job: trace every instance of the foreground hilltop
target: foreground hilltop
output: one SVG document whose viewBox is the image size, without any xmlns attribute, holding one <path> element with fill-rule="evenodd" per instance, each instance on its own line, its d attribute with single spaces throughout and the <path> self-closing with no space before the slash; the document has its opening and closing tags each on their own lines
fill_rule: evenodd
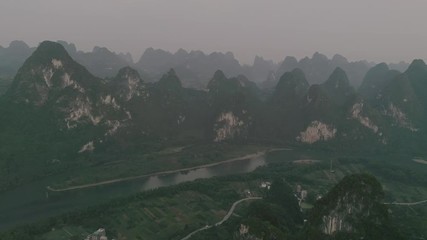
<svg viewBox="0 0 427 240">
<path fill-rule="evenodd" d="M 306 239 L 402 239 L 392 224 L 387 207 L 383 204 L 384 198 L 384 193 L 381 184 L 373 176 L 365 174 L 356 174 L 347 176 L 338 183 L 328 194 L 317 201 L 313 209 L 311 210 L 309 219 L 305 227 L 305 231 Z"/>
</svg>

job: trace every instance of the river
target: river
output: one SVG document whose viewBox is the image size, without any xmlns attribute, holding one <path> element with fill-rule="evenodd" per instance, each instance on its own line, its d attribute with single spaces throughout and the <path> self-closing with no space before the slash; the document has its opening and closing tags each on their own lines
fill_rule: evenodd
<svg viewBox="0 0 427 240">
<path fill-rule="evenodd" d="M 258 167 L 266 164 L 265 156 L 262 155 L 249 159 L 223 163 L 218 165 L 200 168 L 189 171 L 158 175 L 105 185 L 83 189 L 80 189 L 57 193 L 48 193 L 45 187 L 51 184 L 51 179 L 47 179 L 31 183 L 8 192 L 0 193 L 0 231 L 16 225 L 32 222 L 62 213 L 98 204 L 115 198 L 128 196 L 140 192 L 165 186 L 175 185 L 181 183 L 199 179 L 243 173 L 252 172 Z"/>
</svg>

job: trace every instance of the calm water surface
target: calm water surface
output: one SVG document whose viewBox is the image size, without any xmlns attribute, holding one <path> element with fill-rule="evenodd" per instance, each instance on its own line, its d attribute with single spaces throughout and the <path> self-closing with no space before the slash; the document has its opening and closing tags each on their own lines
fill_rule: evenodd
<svg viewBox="0 0 427 240">
<path fill-rule="evenodd" d="M 265 165 L 266 161 L 264 156 L 254 158 L 226 163 L 210 167 L 202 168 L 190 171 L 163 175 L 158 175 L 150 177 L 84 189 L 58 193 L 52 193 L 47 197 L 46 186 L 51 184 L 51 180 L 48 179 L 30 184 L 11 191 L 0 194 L 0 230 L 19 224 L 35 221 L 43 218 L 60 214 L 72 210 L 97 204 L 119 197 L 126 196 L 140 192 L 165 186 L 173 185 L 198 179 L 250 172 L 254 171 L 257 167 Z"/>
</svg>

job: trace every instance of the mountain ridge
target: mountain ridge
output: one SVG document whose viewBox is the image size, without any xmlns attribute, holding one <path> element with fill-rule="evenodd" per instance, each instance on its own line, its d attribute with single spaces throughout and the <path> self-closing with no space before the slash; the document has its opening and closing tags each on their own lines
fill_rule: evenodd
<svg viewBox="0 0 427 240">
<path fill-rule="evenodd" d="M 53 42 L 43 42 L 35 52 L 26 61 L 18 72 L 8 92 L 0 100 L 3 107 L 0 122 L 3 126 L 14 126 L 10 129 L 4 128 L 5 136 L 13 135 L 17 142 L 21 140 L 52 144 L 52 149 L 46 150 L 46 154 L 55 158 L 67 155 L 72 156 L 101 158 L 106 156 L 110 159 L 119 153 L 142 154 L 153 146 L 165 146 L 201 143 L 272 143 L 297 146 L 308 146 L 320 149 L 359 152 L 395 151 L 422 155 L 426 153 L 421 143 L 427 139 L 425 126 L 427 102 L 422 90 L 427 77 L 424 64 L 417 62 L 404 73 L 394 76 L 383 66 L 378 76 L 386 78 L 375 94 L 362 95 L 363 89 L 356 91 L 352 88 L 344 70 L 338 68 L 324 83 L 309 85 L 302 70 L 295 69 L 282 75 L 275 89 L 270 92 L 263 90 L 243 75 L 228 77 L 222 70 L 216 70 L 207 85 L 208 89 L 200 90 L 184 87 L 177 71 L 171 70 L 155 82 L 150 82 L 130 66 L 121 68 L 113 78 L 98 79 L 84 67 L 73 60 L 61 44 Z M 28 136 L 19 130 L 28 128 L 51 134 L 47 140 L 37 134 Z M 6 153 L 21 156 L 14 146 L 6 144 L 4 148 Z M 45 124 L 35 125 L 18 119 L 32 117 L 35 122 L 49 122 L 49 128 Z M 317 60 L 325 60 L 320 55 Z M 334 61 L 342 61 L 338 56 Z M 377 100 L 377 92 L 382 94 Z M 371 81 L 367 76 L 367 85 Z"/>
</svg>

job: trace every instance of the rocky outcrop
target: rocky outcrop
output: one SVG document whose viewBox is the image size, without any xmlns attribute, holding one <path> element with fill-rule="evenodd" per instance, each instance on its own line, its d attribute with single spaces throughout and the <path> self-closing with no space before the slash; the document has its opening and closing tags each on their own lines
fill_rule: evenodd
<svg viewBox="0 0 427 240">
<path fill-rule="evenodd" d="M 393 229 L 389 219 L 389 213 L 386 206 L 382 203 L 384 194 L 381 184 L 373 176 L 365 174 L 356 174 L 344 177 L 328 194 L 316 202 L 305 228 L 314 235 L 314 232 L 331 236 L 336 236 L 339 234 L 346 236 L 350 239 L 377 239 L 379 236 L 381 240 L 393 236 Z"/>
<path fill-rule="evenodd" d="M 299 136 L 298 135 L 297 140 L 303 143 L 313 144 L 314 143 L 320 141 L 326 141 L 334 138 L 338 130 L 331 125 L 326 124 L 319 121 L 313 121 L 307 128 L 305 131 L 301 132 Z"/>
<path fill-rule="evenodd" d="M 241 133 L 247 128 L 247 124 L 238 117 L 232 112 L 224 112 L 226 113 L 221 113 L 217 119 L 216 120 L 214 127 L 214 142 L 219 142 L 232 139 L 237 136 Z"/>
<path fill-rule="evenodd" d="M 363 101 L 361 101 L 356 103 L 352 106 L 351 113 L 351 117 L 352 119 L 356 119 L 359 123 L 365 127 L 370 129 L 375 133 L 377 133 L 379 129 L 379 128 L 370 118 L 363 115 L 363 108 L 364 104 Z"/>
</svg>

